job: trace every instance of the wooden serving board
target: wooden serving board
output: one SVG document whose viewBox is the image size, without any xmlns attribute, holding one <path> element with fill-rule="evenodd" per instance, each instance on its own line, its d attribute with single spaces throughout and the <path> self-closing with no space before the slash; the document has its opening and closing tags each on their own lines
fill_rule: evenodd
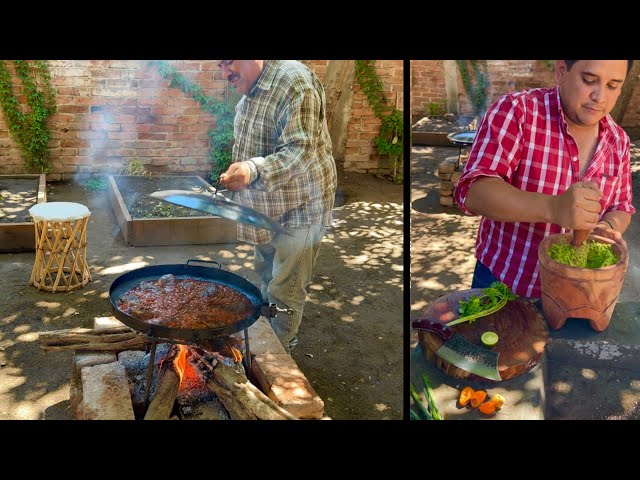
<svg viewBox="0 0 640 480">
<path fill-rule="evenodd" d="M 525 373 L 537 364 L 543 352 L 549 333 L 546 322 L 538 310 L 529 300 L 519 299 L 510 302 L 498 312 L 478 319 L 473 323 L 463 323 L 450 328 L 474 344 L 483 345 L 480 336 L 487 331 L 496 332 L 499 336 L 499 342 L 493 347 L 483 347 L 499 352 L 498 370 L 503 381 Z M 458 316 L 457 312 L 460 300 L 467 300 L 470 295 L 480 296 L 483 289 L 474 289 L 454 293 L 441 297 L 431 304 L 423 313 L 422 317 L 443 323 L 447 323 Z M 437 356 L 435 352 L 443 345 L 444 341 L 437 335 L 429 332 L 419 331 L 419 340 L 428 359 L 435 362 L 436 366 L 447 374 L 455 378 L 488 382 L 492 381 L 477 376 L 458 368 Z"/>
</svg>

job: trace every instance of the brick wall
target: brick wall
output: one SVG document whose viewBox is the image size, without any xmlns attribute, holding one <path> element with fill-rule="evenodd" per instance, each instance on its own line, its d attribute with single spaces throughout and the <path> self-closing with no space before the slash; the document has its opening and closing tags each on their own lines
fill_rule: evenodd
<svg viewBox="0 0 640 480">
<path fill-rule="evenodd" d="M 411 71 L 410 78 L 411 83 L 410 85 L 411 97 L 410 101 L 411 107 L 411 114 L 419 118 L 426 114 L 429 104 L 434 103 L 440 106 L 442 112 L 446 112 L 447 108 L 445 91 L 444 68 L 443 60 L 410 60 Z"/>
<path fill-rule="evenodd" d="M 138 159 L 153 173 L 192 173 L 208 177 L 211 170 L 208 131 L 215 126 L 215 118 L 202 110 L 196 102 L 177 88 L 169 88 L 167 80 L 162 79 L 155 68 L 144 61 L 76 60 L 55 60 L 49 62 L 53 82 L 57 95 L 57 112 L 50 119 L 52 137 L 50 143 L 51 173 L 47 176 L 50 181 L 65 179 L 77 174 L 114 173 L 134 159 Z M 352 116 L 350 123 L 345 169 L 352 171 L 368 171 L 377 165 L 378 159 L 373 142 L 379 124 L 356 86 Z M 170 61 L 173 67 L 203 88 L 205 94 L 222 99 L 227 87 L 217 66 L 217 60 L 201 61 Z M 25 173 L 24 162 L 17 146 L 10 137 L 2 113 L 0 113 L 0 174 Z M 402 107 L 402 61 L 378 61 L 376 65 L 390 98 Z M 308 60 L 321 79 L 325 73 L 328 60 Z"/>
<path fill-rule="evenodd" d="M 500 96 L 508 92 L 555 85 L 555 72 L 541 60 L 488 60 L 487 69 L 491 80 L 487 100 L 489 105 Z M 424 116 L 429 102 L 439 103 L 446 107 L 443 64 L 443 60 L 411 60 L 411 101 L 412 115 L 419 117 Z M 634 129 L 640 130 L 640 85 L 637 84 L 622 124 L 628 131 Z M 459 115 L 471 115 L 474 111 L 465 92 L 462 80 L 458 73 L 458 87 Z"/>
<path fill-rule="evenodd" d="M 344 170 L 364 173 L 375 172 L 380 168 L 388 169 L 383 157 L 377 153 L 374 140 L 378 133 L 381 122 L 374 114 L 364 93 L 360 90 L 360 86 L 356 82 L 354 86 L 354 93 L 350 120 L 348 126 L 346 150 L 344 162 Z M 403 107 L 403 60 L 376 60 L 376 69 L 384 86 L 384 91 L 390 103 L 395 105 L 401 111 Z M 322 81 L 328 60 L 311 60 L 306 62 Z"/>
</svg>

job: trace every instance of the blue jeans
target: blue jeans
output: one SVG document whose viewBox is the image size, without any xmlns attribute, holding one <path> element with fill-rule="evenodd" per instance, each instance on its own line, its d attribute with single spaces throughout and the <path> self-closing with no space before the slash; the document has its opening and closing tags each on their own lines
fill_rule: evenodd
<svg viewBox="0 0 640 480">
<path fill-rule="evenodd" d="M 497 280 L 490 270 L 485 266 L 478 260 L 477 260 L 474 272 L 471 288 L 486 288 L 490 286 L 493 282 L 497 281 Z"/>
<path fill-rule="evenodd" d="M 261 282 L 260 288 L 263 299 L 271 303 L 275 303 L 281 308 L 289 308 L 293 309 L 293 314 L 280 313 L 275 317 L 269 319 L 271 326 L 285 348 L 289 353 L 296 346 L 298 329 L 301 324 L 306 297 L 306 288 L 310 284 L 313 270 L 319 251 L 321 242 L 325 229 L 323 225 L 313 225 L 304 227 L 287 229 L 292 235 L 275 234 L 270 243 L 262 245 L 255 245 L 255 271 L 260 276 Z"/>
</svg>

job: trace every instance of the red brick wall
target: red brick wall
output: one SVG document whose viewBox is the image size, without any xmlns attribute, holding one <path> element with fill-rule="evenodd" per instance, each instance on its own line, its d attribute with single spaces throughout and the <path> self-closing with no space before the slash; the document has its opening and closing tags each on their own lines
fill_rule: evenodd
<svg viewBox="0 0 640 480">
<path fill-rule="evenodd" d="M 487 66 L 491 81 L 488 94 L 488 105 L 507 92 L 555 85 L 555 76 L 554 69 L 548 67 L 543 60 L 487 60 Z M 446 108 L 443 64 L 443 60 L 411 60 L 411 95 L 412 115 L 420 117 L 426 114 L 426 106 L 430 102 L 441 103 Z M 626 114 L 622 122 L 622 126 L 628 129 L 640 129 L 640 86 L 637 85 L 635 89 Z M 459 115 L 469 115 L 473 114 L 473 109 L 465 92 L 462 80 L 458 73 Z M 509 82 L 514 82 L 513 86 L 509 87 Z"/>
<path fill-rule="evenodd" d="M 444 68 L 443 60 L 410 60 L 411 73 L 410 76 L 411 81 L 410 88 L 411 96 L 410 100 L 411 106 L 411 114 L 417 117 L 421 117 L 426 114 L 429 104 L 434 103 L 440 106 L 442 112 L 446 112 L 447 108 L 445 91 Z"/>
<path fill-rule="evenodd" d="M 57 112 L 50 119 L 51 134 L 50 148 L 51 171 L 48 180 L 68 178 L 76 174 L 114 173 L 134 159 L 139 159 L 152 173 L 193 173 L 208 177 L 211 169 L 207 131 L 215 125 L 215 118 L 202 110 L 196 102 L 177 88 L 169 88 L 168 81 L 161 78 L 156 69 L 144 61 L 76 60 L 55 60 L 49 62 L 53 83 L 57 93 Z M 349 126 L 348 149 L 345 169 L 353 171 L 367 171 L 377 165 L 378 159 L 373 142 L 379 121 L 374 117 L 363 96 L 356 87 L 352 117 Z M 202 87 L 206 95 L 223 98 L 226 87 L 215 60 L 201 61 L 170 61 L 171 65 Z M 7 126 L 0 111 L 0 173 L 25 173 L 24 162 L 17 146 L 10 137 Z M 402 61 L 377 61 L 377 67 L 390 98 L 402 107 Z M 322 80 L 329 60 L 313 60 L 309 62 Z"/>
<path fill-rule="evenodd" d="M 348 126 L 346 150 L 344 162 L 344 170 L 364 173 L 377 171 L 379 168 L 388 169 L 385 159 L 378 154 L 375 146 L 374 140 L 378 133 L 381 122 L 374 114 L 364 93 L 360 90 L 360 86 L 356 82 L 354 86 L 354 93 L 350 120 Z M 376 60 L 376 69 L 384 86 L 385 93 L 390 103 L 395 104 L 398 109 L 403 110 L 403 60 Z M 328 60 L 311 60 L 305 62 L 318 76 L 322 80 L 326 71 Z"/>
</svg>

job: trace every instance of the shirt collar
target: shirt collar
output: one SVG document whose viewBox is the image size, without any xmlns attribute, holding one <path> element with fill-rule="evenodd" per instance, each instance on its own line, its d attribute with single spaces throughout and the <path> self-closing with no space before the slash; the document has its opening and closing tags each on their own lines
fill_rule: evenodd
<svg viewBox="0 0 640 480">
<path fill-rule="evenodd" d="M 255 96 L 258 92 L 258 90 L 264 90 L 266 91 L 270 89 L 274 82 L 276 74 L 279 61 L 271 60 L 265 60 L 263 70 L 255 85 L 253 87 L 249 92 L 247 96 L 251 97 Z"/>
</svg>

